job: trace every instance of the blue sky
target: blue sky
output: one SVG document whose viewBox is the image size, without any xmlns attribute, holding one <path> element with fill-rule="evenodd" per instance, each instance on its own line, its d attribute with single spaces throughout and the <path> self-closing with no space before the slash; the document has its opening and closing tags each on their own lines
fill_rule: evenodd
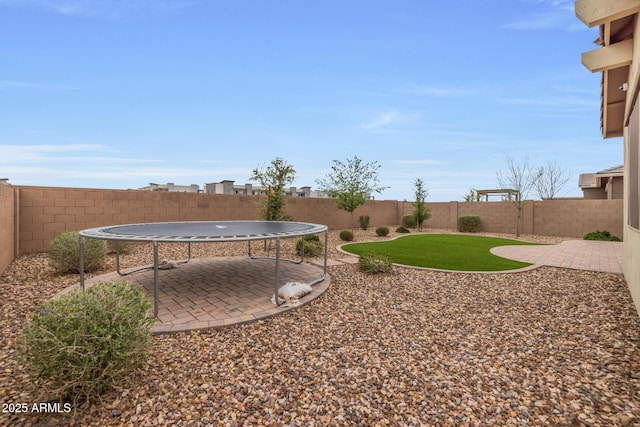
<svg viewBox="0 0 640 427">
<path fill-rule="evenodd" d="M 600 77 L 581 66 L 580 53 L 596 48 L 597 29 L 588 29 L 575 17 L 572 0 L 351 1 L 159 0 L 0 0 L 0 178 L 9 178 L 12 184 L 127 189 L 154 183 L 200 184 L 230 179 L 244 185 L 254 169 L 280 156 L 297 170 L 294 186 L 312 185 L 329 172 L 334 161 L 357 157 L 380 164 L 380 184 L 390 187 L 376 198 L 413 200 L 413 181 L 421 177 L 429 190 L 428 201 L 461 200 L 470 188 L 497 189 L 496 171 L 505 169 L 505 155 L 537 165 L 557 160 L 572 177 L 560 196 L 582 196 L 577 184 L 579 173 L 594 172 L 623 163 L 622 139 L 602 140 L 599 129 Z"/>
</svg>

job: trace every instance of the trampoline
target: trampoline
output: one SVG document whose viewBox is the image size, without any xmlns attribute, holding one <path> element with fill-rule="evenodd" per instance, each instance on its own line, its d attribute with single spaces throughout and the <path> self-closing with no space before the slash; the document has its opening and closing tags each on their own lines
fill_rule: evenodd
<svg viewBox="0 0 640 427">
<path fill-rule="evenodd" d="M 115 241 L 116 251 L 116 270 L 122 277 L 140 270 L 154 268 L 154 316 L 158 316 L 158 277 L 159 273 L 158 248 L 160 243 L 188 243 L 188 255 L 186 259 L 177 263 L 187 263 L 191 258 L 191 243 L 247 241 L 249 258 L 258 258 L 251 253 L 251 242 L 258 240 L 275 240 L 275 257 L 267 257 L 275 260 L 275 278 L 274 289 L 276 305 L 280 305 L 283 301 L 278 298 L 280 253 L 280 239 L 287 238 L 302 237 L 314 234 L 324 233 L 324 264 L 321 276 L 308 284 L 313 285 L 324 280 L 326 276 L 327 260 L 328 227 L 324 225 L 300 222 L 278 221 L 199 221 L 195 222 L 173 222 L 147 223 L 110 226 L 86 229 L 79 232 L 80 274 L 80 288 L 85 289 L 84 270 L 84 239 L 88 238 Z M 119 259 L 119 245 L 120 241 L 147 242 L 153 244 L 153 265 L 124 272 L 120 272 Z M 299 264 L 304 262 L 304 251 L 301 251 L 301 258 L 297 260 L 285 259 L 281 260 Z"/>
</svg>

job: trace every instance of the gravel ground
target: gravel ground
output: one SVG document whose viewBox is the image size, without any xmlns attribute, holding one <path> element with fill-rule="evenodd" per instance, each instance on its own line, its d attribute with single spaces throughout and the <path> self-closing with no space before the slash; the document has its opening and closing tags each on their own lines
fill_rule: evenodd
<svg viewBox="0 0 640 427">
<path fill-rule="evenodd" d="M 38 305 L 63 288 L 77 282 L 77 275 L 53 276 L 47 266 L 46 254 L 19 256 L 0 278 L 1 331 L 5 357 L 0 362 L 0 401 L 3 405 L 1 425 L 80 425 L 84 426 L 151 425 L 235 426 L 246 425 L 334 426 L 437 425 L 635 425 L 640 422 L 640 324 L 624 279 L 617 275 L 552 268 L 509 274 L 463 274 L 396 268 L 389 274 L 367 277 L 352 264 L 328 268 L 333 283 L 325 295 L 304 306 L 268 320 L 225 329 L 154 337 L 153 352 L 144 369 L 124 379 L 119 389 L 104 395 L 103 402 L 77 407 L 67 414 L 40 414 L 31 412 L 32 404 L 56 398 L 34 388 L 15 360 L 14 343 L 17 334 Z M 194 257 L 245 253 L 243 244 L 212 244 L 194 247 Z M 125 267 L 149 263 L 149 246 L 138 246 L 122 260 Z M 161 245 L 161 257 L 180 259 L 180 246 Z M 9 404 L 27 404 L 30 412 L 19 414 L 6 413 Z M 332 247 L 339 243 L 335 232 L 330 233 L 330 258 L 342 257 Z M 523 240 L 556 243 L 562 240 L 523 235 Z M 373 232 L 356 231 L 356 240 L 377 239 Z M 115 269 L 112 257 L 104 271 Z"/>
</svg>

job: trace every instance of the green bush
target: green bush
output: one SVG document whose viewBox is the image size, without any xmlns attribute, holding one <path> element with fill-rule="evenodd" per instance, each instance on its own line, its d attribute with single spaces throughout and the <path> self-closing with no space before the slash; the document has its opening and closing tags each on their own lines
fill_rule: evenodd
<svg viewBox="0 0 640 427">
<path fill-rule="evenodd" d="M 583 239 L 586 240 L 591 240 L 612 241 L 616 241 L 618 242 L 622 240 L 618 237 L 613 235 L 608 231 L 601 231 L 597 231 L 588 233 L 584 235 Z"/>
<path fill-rule="evenodd" d="M 382 255 L 369 253 L 366 253 L 359 256 L 359 266 L 360 270 L 366 273 L 371 274 L 385 273 L 391 270 L 393 266 L 390 258 L 386 255 Z"/>
<path fill-rule="evenodd" d="M 460 215 L 457 222 L 458 231 L 463 232 L 475 232 L 479 231 L 480 225 L 480 217 L 477 215 Z"/>
<path fill-rule="evenodd" d="M 323 252 L 323 244 L 320 239 L 318 235 L 309 235 L 302 238 L 303 239 L 298 239 L 296 243 L 296 252 L 301 255 L 304 247 L 304 255 L 312 256 L 316 256 Z"/>
<path fill-rule="evenodd" d="M 340 239 L 343 241 L 353 241 L 354 239 L 354 233 L 350 230 L 342 230 L 339 235 Z"/>
<path fill-rule="evenodd" d="M 403 226 L 401 226 L 396 229 L 397 234 L 398 233 L 410 233 L 410 230 L 407 228 Z"/>
<path fill-rule="evenodd" d="M 387 236 L 389 232 L 389 228 L 384 226 L 381 226 L 376 228 L 376 233 L 377 235 L 382 237 Z"/>
<path fill-rule="evenodd" d="M 412 215 L 404 215 L 402 219 L 402 226 L 406 227 L 407 228 L 415 228 L 417 224 L 416 221 L 415 217 Z"/>
<path fill-rule="evenodd" d="M 38 387 L 52 392 L 62 399 L 73 399 L 74 401 L 93 400 L 103 392 L 111 388 L 144 362 L 150 343 L 150 329 L 154 321 L 147 313 L 152 305 L 139 286 L 125 282 L 97 283 L 85 291 L 78 289 L 48 301 L 39 308 L 31 321 L 27 323 L 17 341 L 19 361 L 25 367 Z"/>
<path fill-rule="evenodd" d="M 70 231 L 61 234 L 54 239 L 49 248 L 48 253 L 49 266 L 57 273 L 75 273 L 79 272 L 79 255 L 78 232 L 74 231 Z M 91 272 L 100 269 L 104 264 L 107 245 L 105 241 L 94 239 L 84 239 L 84 266 L 85 272 Z"/>
<path fill-rule="evenodd" d="M 362 215 L 360 216 L 359 217 L 359 224 L 361 229 L 366 231 L 369 227 L 370 223 L 370 217 L 367 215 Z"/>
</svg>

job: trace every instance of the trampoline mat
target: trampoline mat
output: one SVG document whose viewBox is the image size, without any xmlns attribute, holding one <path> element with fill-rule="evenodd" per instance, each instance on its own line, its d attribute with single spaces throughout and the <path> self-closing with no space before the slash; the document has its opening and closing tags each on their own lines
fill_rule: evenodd
<svg viewBox="0 0 640 427">
<path fill-rule="evenodd" d="M 133 240 L 150 241 L 154 240 L 175 241 L 245 240 L 300 236 L 324 231 L 328 228 L 323 225 L 307 223 L 282 221 L 203 221 L 201 222 L 174 222 L 121 225 L 95 228 L 81 231 L 80 234 L 86 237 L 113 240 Z"/>
</svg>

